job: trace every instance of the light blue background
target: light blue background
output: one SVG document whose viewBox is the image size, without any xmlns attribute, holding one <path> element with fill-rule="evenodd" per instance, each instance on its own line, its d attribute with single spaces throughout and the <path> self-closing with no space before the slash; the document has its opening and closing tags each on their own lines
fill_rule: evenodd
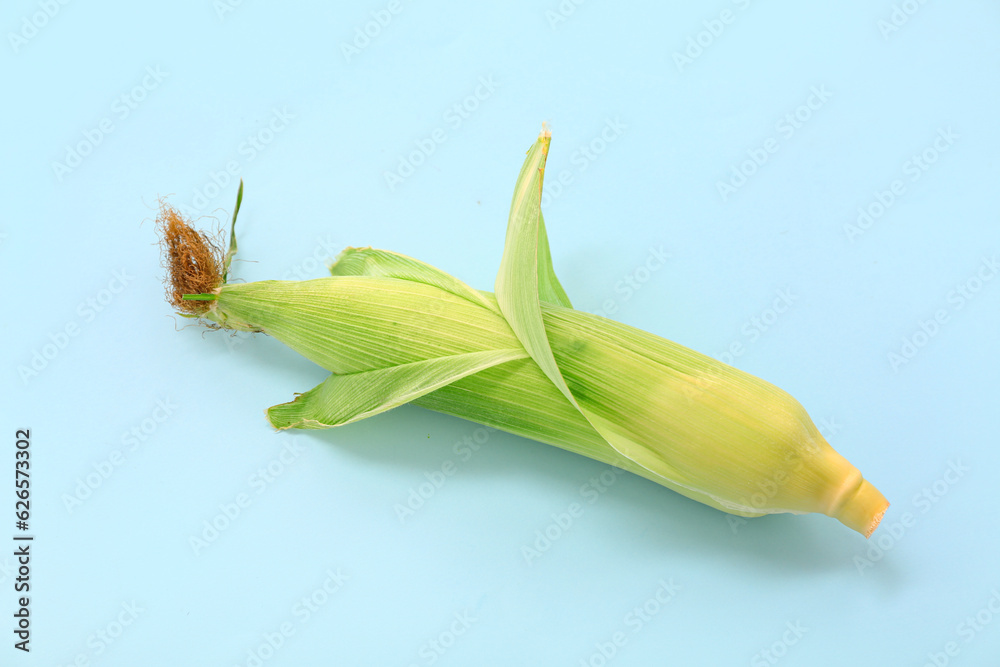
<svg viewBox="0 0 1000 667">
<path fill-rule="evenodd" d="M 15 2 L 3 8 L 4 154 L 0 271 L 4 288 L 3 503 L 13 533 L 13 432 L 30 426 L 33 437 L 32 653 L 12 649 L 13 558 L 0 547 L 2 665 L 251 665 L 263 649 L 264 665 L 925 665 L 931 653 L 953 665 L 1000 665 L 1000 557 L 997 355 L 1000 285 L 984 262 L 1000 255 L 999 7 L 996 2 L 638 3 L 523 1 L 508 3 L 217 3 Z M 835 446 L 893 501 L 883 525 L 870 542 L 825 516 L 774 516 L 742 523 L 639 478 L 624 475 L 598 495 L 586 485 L 609 468 L 560 450 L 409 406 L 351 426 L 324 432 L 274 434 L 262 410 L 316 385 L 326 373 L 271 339 L 205 332 L 173 316 L 165 303 L 153 221 L 160 196 L 220 227 L 230 215 L 238 179 L 221 175 L 232 160 L 246 184 L 236 276 L 245 280 L 322 276 L 324 260 L 346 245 L 388 248 L 428 261 L 479 288 L 491 289 L 502 250 L 507 211 L 521 160 L 545 120 L 553 127 L 545 209 L 556 269 L 578 309 L 598 310 L 717 357 L 742 344 L 732 363 L 781 386 L 802 401 Z M 390 189 L 385 175 L 432 135 L 444 139 L 413 173 Z M 717 185 L 766 144 L 776 151 L 724 201 Z M 583 511 L 530 563 L 523 550 L 576 502 Z M 898 179 L 902 194 L 860 235 L 846 229 Z M 454 471 L 405 522 L 395 510 L 450 463 Z M 69 171 L 55 165 L 103 124 L 102 139 Z M 226 527 L 203 549 L 190 544 L 212 520 Z M 669 261 L 649 274 L 640 269 L 661 246 Z M 242 494 L 250 501 L 232 521 L 218 516 Z M 768 312 L 781 289 L 793 296 L 786 313 Z M 680 587 L 668 602 L 656 601 L 662 581 Z M 24 373 L 36 353 L 49 355 L 36 375 Z M 487 441 L 465 461 L 463 438 Z M 781 119 L 798 112 L 802 121 L 790 136 Z M 290 632 L 273 651 L 265 640 L 283 627 Z M 913 155 L 936 159 L 914 172 Z M 904 338 L 917 345 L 902 365 Z"/>
</svg>

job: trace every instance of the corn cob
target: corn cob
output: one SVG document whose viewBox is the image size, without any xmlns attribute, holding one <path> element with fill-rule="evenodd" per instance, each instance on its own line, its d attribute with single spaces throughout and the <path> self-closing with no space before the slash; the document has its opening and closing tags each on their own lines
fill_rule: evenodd
<svg viewBox="0 0 1000 667">
<path fill-rule="evenodd" d="M 720 510 L 745 517 L 784 512 L 826 514 L 869 537 L 889 506 L 883 495 L 825 441 L 802 406 L 788 394 L 765 381 L 668 340 L 599 316 L 575 310 L 554 273 L 539 203 L 550 136 L 545 129 L 527 155 L 515 187 L 502 263 L 493 293 L 475 290 L 447 273 L 405 255 L 369 248 L 347 248 L 332 265 L 329 277 L 305 281 L 225 282 L 236 247 L 235 222 L 243 196 L 241 182 L 227 254 L 164 203 L 159 219 L 169 271 L 168 299 L 185 316 L 198 317 L 217 327 L 269 334 L 332 373 L 327 380 L 294 400 L 268 408 L 267 418 L 275 428 L 328 428 L 363 419 L 408 402 L 551 444 L 628 470 Z"/>
</svg>

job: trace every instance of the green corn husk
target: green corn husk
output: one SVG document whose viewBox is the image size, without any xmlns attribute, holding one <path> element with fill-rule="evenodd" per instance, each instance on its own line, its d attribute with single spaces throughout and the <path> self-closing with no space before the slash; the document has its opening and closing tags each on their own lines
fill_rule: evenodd
<svg viewBox="0 0 1000 667">
<path fill-rule="evenodd" d="M 171 260 L 171 300 L 185 315 L 200 317 L 224 328 L 267 333 L 332 373 L 327 380 L 292 401 L 269 408 L 266 416 L 275 428 L 327 428 L 349 423 L 409 402 L 570 450 L 630 471 L 725 512 L 748 517 L 780 512 L 828 514 L 868 537 L 877 526 L 889 503 L 855 468 L 827 444 L 801 405 L 785 392 L 760 379 L 658 336 L 591 314 L 574 310 L 554 273 L 540 207 L 542 181 L 550 137 L 545 130 L 528 153 L 515 188 L 503 258 L 493 294 L 476 290 L 438 269 L 400 254 L 368 248 L 347 248 L 332 265 L 330 277 L 304 281 L 265 281 L 232 285 L 223 280 L 235 249 L 235 232 L 230 232 L 230 252 L 192 259 L 182 248 L 198 244 L 167 209 L 161 223 Z M 205 280 L 184 282 L 202 266 L 219 275 L 217 288 L 191 295 L 185 285 L 203 285 Z"/>
</svg>

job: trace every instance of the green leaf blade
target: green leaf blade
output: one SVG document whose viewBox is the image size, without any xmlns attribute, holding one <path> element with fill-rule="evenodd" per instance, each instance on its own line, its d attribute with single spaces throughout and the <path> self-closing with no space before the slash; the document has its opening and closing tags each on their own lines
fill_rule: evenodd
<svg viewBox="0 0 1000 667">
<path fill-rule="evenodd" d="M 483 351 L 437 358 L 391 367 L 343 375 L 334 374 L 315 388 L 299 396 L 293 401 L 271 407 L 266 411 L 269 420 L 276 429 L 301 428 L 310 429 L 329 428 L 357 421 L 402 405 L 460 379 L 490 367 L 528 356 L 520 349 Z"/>
<path fill-rule="evenodd" d="M 539 221 L 537 261 L 537 275 L 539 290 L 539 300 L 562 306 L 566 308 L 573 308 L 568 296 L 558 279 L 553 268 L 549 243 L 542 213 L 539 210 Z"/>
<path fill-rule="evenodd" d="M 340 253 L 329 269 L 332 276 L 357 276 L 386 277 L 422 283 L 440 288 L 499 314 L 499 311 L 494 301 L 486 299 L 481 293 L 455 277 L 429 264 L 398 253 L 370 248 L 357 248 L 349 247 Z"/>
<path fill-rule="evenodd" d="M 243 181 L 241 178 L 238 190 L 236 202 L 232 216 L 229 248 L 224 257 L 222 279 L 224 285 L 226 282 L 231 262 L 237 251 L 237 243 L 235 233 L 235 225 L 240 208 L 243 196 Z"/>
<path fill-rule="evenodd" d="M 517 337 L 535 362 L 572 404 L 577 405 L 558 369 L 546 335 L 539 299 L 539 263 L 545 260 L 539 254 L 539 236 L 544 232 L 540 208 L 545 164 L 552 135 L 544 128 L 538 139 L 528 152 L 517 180 L 511 206 L 503 256 L 495 284 L 495 295 L 501 311 Z"/>
</svg>

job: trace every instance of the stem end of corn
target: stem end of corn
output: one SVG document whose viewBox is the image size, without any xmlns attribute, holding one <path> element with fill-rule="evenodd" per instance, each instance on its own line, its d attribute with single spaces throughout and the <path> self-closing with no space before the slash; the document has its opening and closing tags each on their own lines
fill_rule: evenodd
<svg viewBox="0 0 1000 667">
<path fill-rule="evenodd" d="M 834 517 L 850 528 L 869 538 L 878 526 L 889 506 L 889 503 L 876 487 L 866 480 L 862 479 L 860 484 L 854 494 L 844 502 Z"/>
</svg>

